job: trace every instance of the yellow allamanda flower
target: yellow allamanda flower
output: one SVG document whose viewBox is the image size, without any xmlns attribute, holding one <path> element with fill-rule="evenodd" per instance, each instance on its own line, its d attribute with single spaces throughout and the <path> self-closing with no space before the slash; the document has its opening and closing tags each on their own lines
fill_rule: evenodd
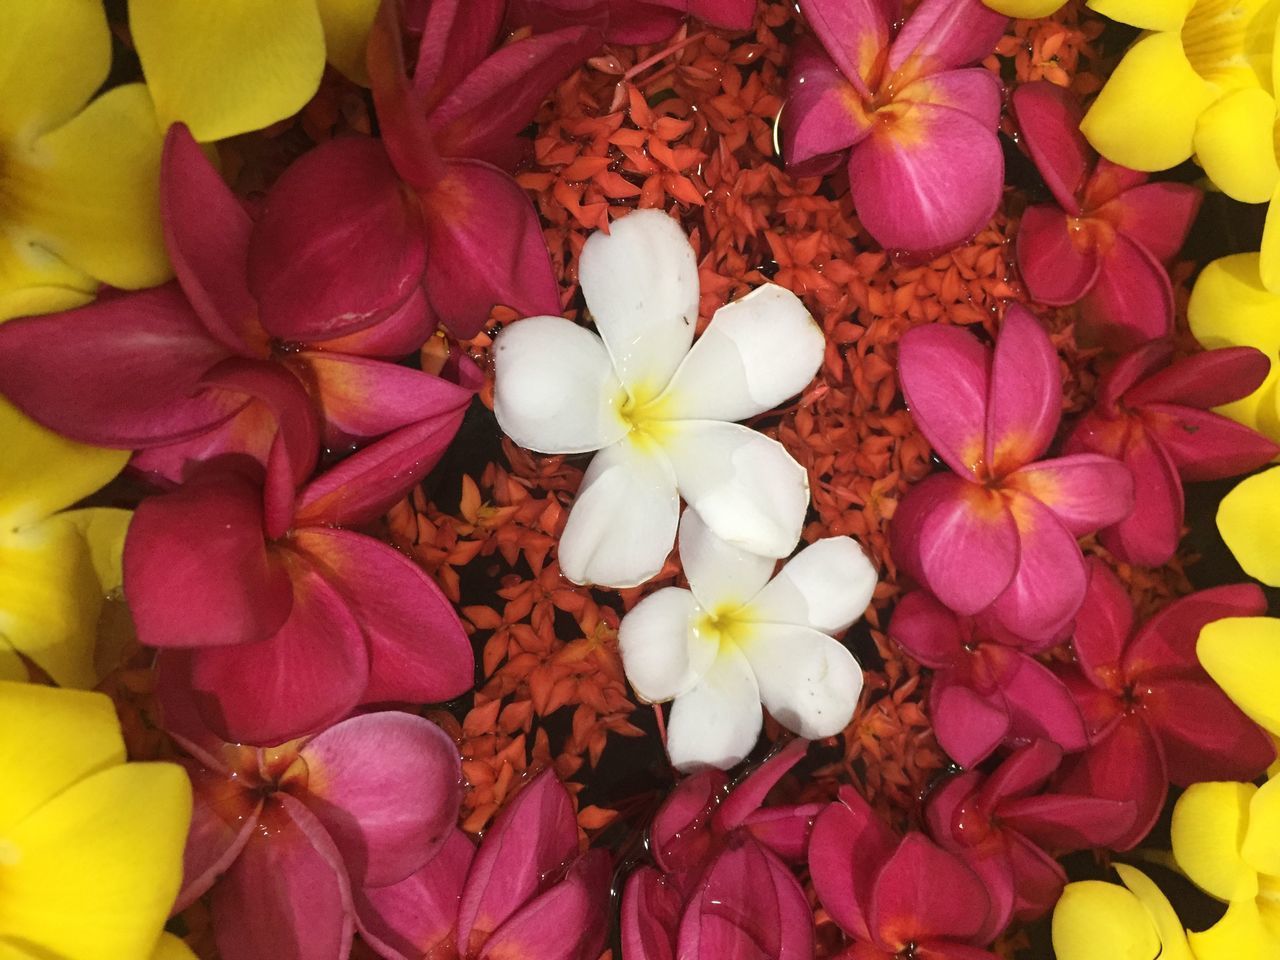
<svg viewBox="0 0 1280 960">
<path fill-rule="evenodd" d="M 167 763 L 126 763 L 120 728 L 110 699 L 105 695 L 0 681 L 0 910 L 0 955 L 9 960 L 177 960 L 191 957 L 184 945 L 160 934 L 181 883 L 183 849 L 192 810 L 191 786 L 182 767 Z"/>
<path fill-rule="evenodd" d="M 1169 901 L 1152 880 L 1136 868 L 1123 864 L 1114 864 L 1125 886 L 1094 880 L 1074 882 L 1066 885 L 1052 915 L 1052 940 L 1057 960 L 1126 960 L 1194 960 L 1184 929 Z"/>
</svg>

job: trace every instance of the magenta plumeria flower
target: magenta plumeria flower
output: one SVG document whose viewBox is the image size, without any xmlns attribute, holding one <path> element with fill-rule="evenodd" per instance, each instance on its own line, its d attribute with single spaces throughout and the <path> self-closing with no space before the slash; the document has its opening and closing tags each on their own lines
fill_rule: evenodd
<svg viewBox="0 0 1280 960">
<path fill-rule="evenodd" d="M 1083 599 L 1086 582 L 1084 562 L 1076 538 L 1121 520 L 1133 507 L 1133 480 L 1123 463 L 1093 453 L 1040 461 L 1052 441 L 1060 419 L 1062 389 L 1057 355 L 1047 333 L 1027 309 L 1015 304 L 1008 309 L 993 352 L 963 329 L 939 325 L 917 327 L 901 337 L 899 368 L 902 386 L 916 424 L 953 473 L 935 474 L 907 490 L 889 531 L 897 562 L 957 614 L 972 615 L 986 609 L 1008 632 L 1034 641 L 1061 636 Z"/>
<path fill-rule="evenodd" d="M 1248 347 L 1227 348 L 1200 353 L 1172 362 L 1173 346 L 1163 341 L 1144 344 L 1125 355 L 1099 382 L 1094 408 L 1078 422 L 1064 444 L 1068 453 L 1095 452 L 1123 461 L 1135 478 L 1136 499 L 1132 514 L 1100 532 L 1101 543 L 1121 560 L 1155 568 L 1171 560 L 1181 538 L 1185 504 L 1182 482 L 1222 479 L 1258 469 L 1280 454 L 1280 448 L 1255 430 L 1212 412 L 1212 408 L 1241 399 L 1256 390 L 1269 374 L 1270 361 L 1261 351 Z"/>
<path fill-rule="evenodd" d="M 714 27 L 738 31 L 750 29 L 756 8 L 755 0 L 511 0 L 507 20 L 512 25 L 533 25 L 538 31 L 573 25 L 588 24 L 599 28 L 608 42 L 629 45 L 655 43 L 670 37 L 686 17 L 692 17 Z"/>
<path fill-rule="evenodd" d="M 991 902 L 982 879 L 959 857 L 943 849 L 917 830 L 898 837 L 851 786 L 841 786 L 838 800 L 828 805 L 813 825 L 808 858 L 810 872 L 820 904 L 854 943 L 842 956 L 855 960 L 892 960 L 906 956 L 928 960 L 996 960 L 995 954 L 981 948 L 990 941 L 987 931 Z"/>
<path fill-rule="evenodd" d="M 305 960 L 347 957 L 354 936 L 358 890 L 398 883 L 433 861 L 455 832 L 462 791 L 461 763 L 455 743 L 440 728 L 424 718 L 401 712 L 371 713 L 347 719 L 311 737 L 266 750 L 222 742 L 202 729 L 182 697 L 167 698 L 164 718 L 176 740 L 192 755 L 182 762 L 191 777 L 195 800 L 191 829 L 184 854 L 184 881 L 174 911 L 179 912 L 212 889 L 210 904 L 216 943 L 224 960 Z"/>
<path fill-rule="evenodd" d="M 804 862 L 812 820 L 825 806 L 819 803 L 764 808 L 765 795 L 803 758 L 809 742 L 795 739 L 729 791 L 727 778 L 720 770 L 706 769 L 681 781 L 659 810 L 649 831 L 649 847 L 656 865 L 639 867 L 631 874 L 624 889 L 621 920 L 623 954 L 630 960 L 668 960 L 672 957 L 765 956 L 782 960 L 810 960 L 814 949 L 813 921 L 806 897 L 788 865 Z"/>
<path fill-rule="evenodd" d="M 1196 592 L 1174 601 L 1139 627 L 1125 586 L 1106 566 L 1096 559 L 1090 561 L 1089 593 L 1076 621 L 1072 642 L 1076 664 L 1057 668 L 1081 707 L 1091 742 L 1086 752 L 1066 758 L 1056 785 L 1064 792 L 1137 803 L 1136 818 L 1130 831 L 1113 842 L 1114 849 L 1128 849 L 1145 837 L 1161 812 L 1170 782 L 1183 787 L 1199 781 L 1249 781 L 1260 775 L 1277 756 L 1270 738 L 1232 702 L 1201 667 L 1194 648 L 1203 626 L 1225 617 L 1260 616 L 1268 609 L 1264 594 L 1254 583 L 1226 586 Z"/>
<path fill-rule="evenodd" d="M 1029 207 L 1024 213 L 1017 236 L 1017 262 L 1030 295 L 1042 303 L 1058 306 L 1081 302 L 1081 317 L 1104 342 L 1128 345 L 1164 336 L 1172 331 L 1174 304 L 1172 286 L 1164 264 L 1175 256 L 1183 244 L 1202 202 L 1200 190 L 1190 185 L 1166 182 L 1148 183 L 1148 175 L 1099 159 L 1078 128 L 1084 111 L 1071 93 L 1047 80 L 1018 86 L 1010 98 L 1027 149 L 1056 202 Z"/>
<path fill-rule="evenodd" d="M 994 73 L 971 66 L 992 52 L 1008 21 L 978 0 L 924 0 L 895 32 L 902 8 L 899 0 L 800 0 L 800 7 L 818 39 L 798 41 L 784 112 L 784 156 L 788 164 L 813 172 L 833 170 L 846 155 L 853 200 L 861 223 L 882 246 L 926 253 L 954 246 L 980 230 L 994 214 L 1002 193 L 1004 162 L 996 130 L 1001 109 L 1001 84 Z"/>
<path fill-rule="evenodd" d="M 929 695 L 929 712 L 939 744 L 960 765 L 971 768 L 991 755 L 1001 744 L 1018 745 L 1043 737 L 1068 751 L 1082 750 L 1088 739 L 1080 712 L 1063 682 L 1034 656 L 1056 643 L 1055 638 L 1032 643 L 1009 633 L 990 614 L 973 617 L 958 616 L 925 591 L 912 591 L 898 602 L 890 619 L 889 634 L 912 657 L 936 671 Z"/>
<path fill-rule="evenodd" d="M 581 855 L 572 799 L 550 769 L 530 782 L 497 818 L 477 849 L 461 831 L 454 829 L 438 855 L 406 880 L 387 886 L 366 886 L 355 893 L 357 923 L 363 940 L 378 954 L 389 960 L 597 960 L 607 938 L 612 866 L 608 853 L 597 848 Z"/>
<path fill-rule="evenodd" d="M 983 938 L 999 936 L 1011 920 L 1032 921 L 1044 915 L 1057 901 L 1068 878 L 1054 857 L 1078 850 L 1108 845 L 1128 832 L 1136 814 L 1134 802 L 1046 792 L 1045 787 L 1064 756 L 1059 746 L 1039 739 L 1016 750 L 988 776 L 972 770 L 953 777 L 931 792 L 925 814 L 930 834 L 944 848 L 960 856 L 984 882 L 992 904 Z"/>
</svg>

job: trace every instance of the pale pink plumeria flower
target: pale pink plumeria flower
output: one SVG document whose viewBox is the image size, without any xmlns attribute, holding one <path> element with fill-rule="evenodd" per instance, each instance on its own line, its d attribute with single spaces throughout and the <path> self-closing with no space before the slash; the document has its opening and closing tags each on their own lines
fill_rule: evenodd
<svg viewBox="0 0 1280 960">
<path fill-rule="evenodd" d="M 628 679 L 638 696 L 650 702 L 674 701 L 668 724 L 667 750 L 677 770 L 732 766 L 747 756 L 760 734 L 763 704 L 782 725 L 809 740 L 832 736 L 842 730 L 853 716 L 863 683 L 862 671 L 851 652 L 836 639 L 866 610 L 877 582 L 875 569 L 852 537 L 826 538 L 804 548 L 773 576 L 775 561 L 735 548 L 714 535 L 695 511 L 687 511 L 680 525 L 680 559 L 691 589 L 668 587 L 649 595 L 624 617 L 619 629 L 620 649 Z"/>
<path fill-rule="evenodd" d="M 631 213 L 587 240 L 580 258 L 579 279 L 599 335 L 562 317 L 531 317 L 512 324 L 495 339 L 495 411 L 500 427 L 521 446 L 547 454 L 577 454 L 599 451 L 586 472 L 559 544 L 562 573 L 573 582 L 625 588 L 645 582 L 660 570 L 674 542 L 682 497 L 718 537 L 740 548 L 772 559 L 790 554 L 799 538 L 809 499 L 807 472 L 775 441 L 737 422 L 770 410 L 805 387 L 823 362 L 824 336 L 795 294 L 771 283 L 718 310 L 702 336 L 693 343 L 700 297 L 695 255 L 679 224 L 660 210 Z"/>
</svg>

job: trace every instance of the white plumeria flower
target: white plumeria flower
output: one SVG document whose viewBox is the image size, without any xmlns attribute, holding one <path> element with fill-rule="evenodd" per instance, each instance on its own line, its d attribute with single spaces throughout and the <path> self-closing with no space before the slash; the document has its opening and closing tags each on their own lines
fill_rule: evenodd
<svg viewBox="0 0 1280 960">
<path fill-rule="evenodd" d="M 495 339 L 495 411 L 500 427 L 519 445 L 542 453 L 573 454 L 600 451 L 588 467 L 559 544 L 562 573 L 574 583 L 628 588 L 646 581 L 659 572 L 675 540 L 681 496 L 724 541 L 766 557 L 785 557 L 798 542 L 809 499 L 807 472 L 777 442 L 736 422 L 772 409 L 807 386 L 822 362 L 825 342 L 821 331 L 794 293 L 769 283 L 717 312 L 696 345 L 693 341 L 699 302 L 698 272 L 693 250 L 678 223 L 661 211 L 643 210 L 626 216 L 588 239 L 580 256 L 579 279 L 600 336 L 562 317 L 531 317 L 510 325 Z"/>
<path fill-rule="evenodd" d="M 762 724 L 761 704 L 781 723 L 804 738 L 818 739 L 838 734 L 852 718 L 863 684 L 862 670 L 850 651 L 835 639 L 866 611 L 876 584 L 875 570 L 855 540 L 846 536 L 813 542 L 786 563 L 771 581 L 775 561 L 737 549 L 716 537 L 692 510 L 685 513 L 680 525 L 679 556 L 691 589 L 668 587 L 647 596 L 624 617 L 619 628 L 620 648 L 627 677 L 636 693 L 649 702 L 674 701 L 668 725 L 667 748 L 672 764 L 682 772 L 710 765 L 724 770 L 742 760 L 756 743 Z"/>
</svg>

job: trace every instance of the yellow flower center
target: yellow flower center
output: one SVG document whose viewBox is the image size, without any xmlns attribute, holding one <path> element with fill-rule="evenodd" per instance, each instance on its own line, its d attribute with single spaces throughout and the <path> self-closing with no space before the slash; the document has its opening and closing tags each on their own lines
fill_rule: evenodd
<svg viewBox="0 0 1280 960">
<path fill-rule="evenodd" d="M 709 611 L 704 611 L 694 624 L 695 633 L 698 639 L 709 644 L 713 644 L 718 649 L 723 645 L 741 646 L 749 640 L 752 632 L 752 620 L 749 606 L 732 602 L 721 604 Z"/>
<path fill-rule="evenodd" d="M 663 441 L 669 429 L 669 412 L 672 405 L 670 399 L 660 396 L 644 401 L 638 402 L 625 392 L 614 405 L 620 418 L 628 428 L 628 438 L 631 442 L 648 446 Z M 653 396 L 642 391 L 635 391 L 640 396 Z"/>
<path fill-rule="evenodd" d="M 1272 85 L 1272 53 L 1277 15 L 1280 10 L 1280 0 L 1199 0 L 1188 14 L 1181 33 L 1183 48 L 1194 70 L 1204 79 L 1228 89 L 1260 86 L 1270 92 Z"/>
</svg>

